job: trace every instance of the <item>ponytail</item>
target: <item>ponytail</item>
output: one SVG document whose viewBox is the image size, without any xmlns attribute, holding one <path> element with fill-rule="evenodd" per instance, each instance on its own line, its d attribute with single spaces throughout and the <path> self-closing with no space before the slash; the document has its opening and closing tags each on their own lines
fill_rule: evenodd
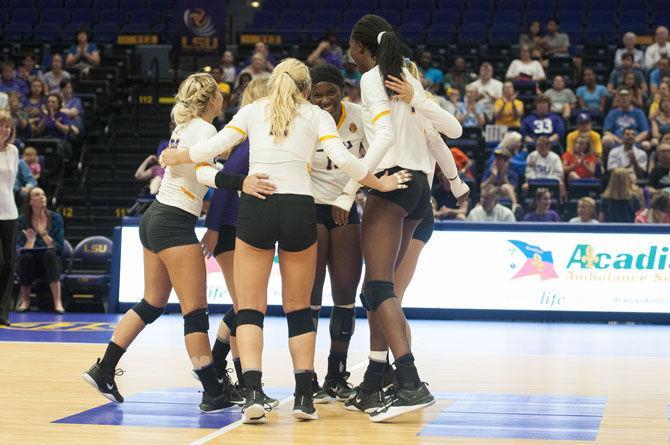
<svg viewBox="0 0 670 445">
<path fill-rule="evenodd" d="M 399 36 L 385 19 L 377 15 L 371 14 L 367 14 L 357 21 L 352 30 L 351 38 L 356 41 L 361 43 L 371 54 L 375 58 L 383 82 L 390 75 L 400 78 L 402 74 L 402 68 L 404 61 L 402 53 L 402 45 Z M 388 89 L 386 89 L 388 96 L 396 94 Z"/>
<path fill-rule="evenodd" d="M 307 67 L 301 62 L 295 59 L 290 58 L 285 60 L 275 67 L 269 81 L 269 116 L 271 129 L 271 133 L 274 137 L 275 145 L 289 135 L 289 127 L 298 113 L 298 108 L 301 103 L 306 102 L 302 92 L 309 89 L 311 83 Z"/>
</svg>

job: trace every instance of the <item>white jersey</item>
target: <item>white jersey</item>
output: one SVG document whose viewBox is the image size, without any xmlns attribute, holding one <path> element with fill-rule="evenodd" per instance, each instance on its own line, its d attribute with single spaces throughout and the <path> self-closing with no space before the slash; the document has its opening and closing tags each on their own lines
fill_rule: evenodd
<svg viewBox="0 0 670 445">
<path fill-rule="evenodd" d="M 332 205 L 347 183 L 350 177 L 335 165 L 325 152 L 324 148 L 319 144 L 316 149 L 312 162 L 311 174 L 313 194 L 316 204 Z M 348 102 L 341 102 L 342 114 L 337 126 L 338 133 L 346 149 L 358 159 L 365 154 L 365 141 L 361 108 L 359 105 Z"/>
<path fill-rule="evenodd" d="M 278 194 L 295 194 L 312 196 L 312 183 L 310 175 L 310 166 L 317 144 L 324 149 L 326 155 L 348 175 L 357 180 L 363 179 L 369 172 L 363 163 L 346 150 L 338 134 L 336 125 L 331 115 L 317 106 L 304 102 L 299 105 L 298 114 L 290 125 L 287 136 L 277 143 L 271 132 L 269 113 L 270 101 L 265 97 L 241 108 L 226 127 L 212 138 L 190 147 L 189 156 L 195 162 L 204 161 L 231 149 L 248 135 L 250 146 L 250 163 L 249 174 L 264 173 L 269 175 L 269 181 L 276 185 Z"/>
<path fill-rule="evenodd" d="M 167 167 L 156 198 L 160 203 L 176 207 L 199 217 L 202 210 L 203 198 L 209 187 L 199 181 L 198 170 L 210 165 L 205 163 L 196 165 L 191 163 Z M 199 118 L 196 118 L 184 124 L 178 125 L 173 132 L 167 149 L 190 147 L 215 135 L 217 130 L 213 125 Z"/>
</svg>

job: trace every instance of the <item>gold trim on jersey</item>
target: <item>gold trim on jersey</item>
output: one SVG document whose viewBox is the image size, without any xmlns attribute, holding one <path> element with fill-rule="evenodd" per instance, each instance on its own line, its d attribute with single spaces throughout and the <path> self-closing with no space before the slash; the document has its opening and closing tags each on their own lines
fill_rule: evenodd
<svg viewBox="0 0 670 445">
<path fill-rule="evenodd" d="M 341 116 L 337 124 L 337 129 L 339 130 L 346 118 L 346 108 L 344 104 L 344 103 L 341 102 Z"/>
<path fill-rule="evenodd" d="M 212 166 L 207 162 L 199 162 L 195 167 L 196 171 L 197 170 L 202 167 Z"/>
<path fill-rule="evenodd" d="M 227 125 L 223 128 L 229 128 L 236 131 L 241 134 L 241 135 L 246 136 L 247 134 L 244 130 L 236 126 L 231 125 Z"/>
<path fill-rule="evenodd" d="M 189 190 L 182 186 L 181 188 L 180 186 L 180 191 L 183 193 L 192 200 L 196 200 L 196 196 L 191 192 Z"/>
<path fill-rule="evenodd" d="M 373 124 L 378 120 L 383 117 L 391 114 L 391 110 L 384 110 L 376 115 L 372 120 L 372 124 Z"/>
<path fill-rule="evenodd" d="M 323 142 L 330 139 L 339 138 L 339 136 L 337 135 L 325 135 L 319 138 L 319 142 Z"/>
</svg>

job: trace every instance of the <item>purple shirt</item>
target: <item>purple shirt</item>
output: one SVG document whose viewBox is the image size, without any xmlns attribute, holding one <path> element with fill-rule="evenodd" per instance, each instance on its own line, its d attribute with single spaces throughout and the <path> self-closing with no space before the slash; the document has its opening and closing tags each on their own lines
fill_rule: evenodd
<svg viewBox="0 0 670 445">
<path fill-rule="evenodd" d="M 206 217 L 205 226 L 209 229 L 219 231 L 221 226 L 237 226 L 239 206 L 239 196 L 237 190 L 227 190 L 215 189 L 210 203 L 210 207 Z M 247 175 L 249 168 L 249 141 L 246 139 L 233 150 L 225 164 L 223 170 L 226 173 Z"/>
<path fill-rule="evenodd" d="M 542 118 L 534 113 L 522 120 L 521 133 L 524 137 L 529 136 L 535 139 L 541 136 L 551 137 L 553 134 L 557 134 L 561 140 L 565 137 L 566 131 L 563 119 L 558 115 L 554 113 L 550 113 Z"/>
<path fill-rule="evenodd" d="M 4 81 L 0 79 L 0 92 L 8 94 L 14 92 L 20 93 L 24 97 L 28 95 L 29 89 L 27 84 L 23 80 L 18 78 L 14 78 L 8 82 L 4 82 Z"/>
<path fill-rule="evenodd" d="M 524 218 L 524 221 L 529 222 L 561 222 L 559 215 L 553 210 L 549 210 L 541 215 L 535 212 L 527 213 Z"/>
<path fill-rule="evenodd" d="M 42 136 L 46 138 L 65 139 L 67 136 L 60 132 L 56 126 L 55 121 L 48 112 L 45 116 L 44 114 L 45 128 L 44 132 Z M 62 124 L 66 125 L 70 125 L 70 120 L 63 112 L 57 112 L 56 120 L 60 118 Z"/>
</svg>

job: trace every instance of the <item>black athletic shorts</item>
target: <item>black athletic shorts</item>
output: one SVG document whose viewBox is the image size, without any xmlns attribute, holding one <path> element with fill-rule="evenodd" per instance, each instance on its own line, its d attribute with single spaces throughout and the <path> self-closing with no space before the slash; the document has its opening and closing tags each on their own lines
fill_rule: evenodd
<svg viewBox="0 0 670 445">
<path fill-rule="evenodd" d="M 434 225 L 434 217 L 432 207 L 421 221 L 415 230 L 412 238 L 422 241 L 427 244 L 433 233 Z"/>
<path fill-rule="evenodd" d="M 313 197 L 305 195 L 289 194 L 276 194 L 269 196 L 264 200 L 243 193 L 240 202 L 237 232 L 237 237 L 244 242 L 260 249 L 273 249 L 277 242 L 280 249 L 290 252 L 298 252 L 306 249 L 317 241 L 315 204 Z"/>
<path fill-rule="evenodd" d="M 407 213 L 406 219 L 415 220 L 423 219 L 431 207 L 430 202 L 431 191 L 425 173 L 421 171 L 408 170 L 412 175 L 412 180 L 407 184 L 409 188 L 403 189 L 399 189 L 389 192 L 382 192 L 372 189 L 369 194 L 392 202 L 403 208 Z M 396 166 L 388 169 L 389 175 L 404 169 Z M 383 176 L 384 172 L 380 172 L 375 175 L 379 177 Z"/>
<path fill-rule="evenodd" d="M 142 216 L 139 227 L 139 235 L 142 246 L 156 254 L 168 248 L 185 245 L 200 244 L 195 232 L 195 227 L 198 219 L 195 215 L 173 206 L 162 204 L 156 200 L 151 204 L 149 208 Z"/>
<path fill-rule="evenodd" d="M 341 226 L 337 225 L 334 220 L 332 216 L 332 210 L 333 206 L 331 205 L 316 204 L 316 218 L 317 224 L 321 224 L 325 226 L 329 231 Z M 360 224 L 360 220 L 355 202 L 350 210 L 347 224 Z"/>
<path fill-rule="evenodd" d="M 236 226 L 222 225 L 219 230 L 218 234 L 219 234 L 217 243 L 214 250 L 212 254 L 215 257 L 223 253 L 233 251 L 235 248 Z"/>
</svg>

